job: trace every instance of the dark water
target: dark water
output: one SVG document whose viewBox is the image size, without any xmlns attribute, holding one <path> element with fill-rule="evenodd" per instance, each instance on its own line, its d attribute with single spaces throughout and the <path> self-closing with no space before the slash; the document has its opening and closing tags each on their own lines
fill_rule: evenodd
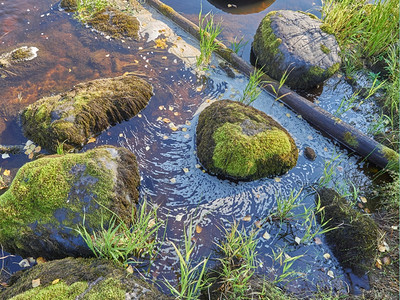
<svg viewBox="0 0 400 300">
<path fill-rule="evenodd" d="M 295 114 L 277 103 L 270 95 L 263 93 L 254 105 L 279 121 L 293 136 L 300 151 L 298 163 L 294 169 L 282 176 L 250 182 L 234 183 L 211 176 L 202 170 L 196 156 L 194 133 L 199 110 L 212 101 L 224 98 L 237 99 L 247 83 L 246 77 L 238 75 L 236 79 L 229 79 L 220 68 L 211 68 L 205 78 L 198 76 L 191 66 L 184 63 L 167 49 L 154 49 L 154 42 L 143 38 L 139 42 L 129 41 L 122 42 L 106 38 L 78 23 L 71 15 L 59 10 L 56 1 L 17 0 L 12 2 L 6 1 L 0 5 L 0 54 L 23 45 L 39 47 L 38 58 L 22 67 L 17 67 L 0 80 L 0 144 L 24 144 L 26 141 L 18 124 L 18 111 L 41 97 L 68 90 L 76 83 L 103 77 L 110 77 L 132 72 L 146 79 L 153 84 L 155 94 L 148 105 L 138 116 L 111 128 L 98 136 L 96 142 L 86 146 L 83 150 L 105 144 L 119 145 L 132 151 L 137 157 L 142 178 L 141 195 L 150 197 L 152 203 L 158 206 L 161 219 L 168 220 L 166 235 L 160 256 L 152 266 L 149 278 L 175 280 L 178 260 L 168 240 L 180 245 L 183 239 L 183 228 L 193 220 L 193 224 L 201 226 L 202 231 L 195 233 L 196 248 L 195 259 L 214 254 L 215 243 L 221 239 L 220 228 L 236 220 L 246 230 L 251 230 L 256 220 L 264 220 L 275 208 L 277 195 L 288 196 L 292 190 L 302 191 L 302 205 L 297 209 L 297 213 L 302 213 L 304 208 L 313 206 L 312 187 L 322 175 L 325 161 L 341 154 L 334 169 L 338 185 L 344 190 L 349 190 L 349 185 L 345 183 L 350 180 L 358 187 L 368 189 L 371 183 L 371 176 L 363 170 L 367 165 L 322 135 Z M 299 291 L 314 289 L 317 284 L 344 291 L 348 280 L 324 241 L 323 235 L 319 235 L 320 242 L 316 243 L 314 239 L 298 243 L 296 238 L 302 238 L 306 231 L 304 223 L 301 219 L 295 219 L 287 224 L 280 226 L 276 223 L 267 222 L 258 233 L 258 244 L 259 274 L 272 278 L 282 273 L 282 266 L 277 262 L 273 262 L 273 253 L 283 250 L 288 256 L 304 255 L 292 266 L 301 276 L 290 284 L 290 290 Z M 263 11 L 252 14 L 228 14 L 203 1 L 203 12 L 213 10 L 217 16 L 223 16 L 225 30 L 223 36 L 226 40 L 243 34 L 249 40 L 264 15 L 270 10 L 289 8 L 306 10 L 314 7 L 310 1 L 276 1 Z M 197 1 L 186 2 L 169 0 L 165 2 L 197 23 L 197 16 L 201 4 Z M 1 170 L 11 170 L 10 179 L 14 176 L 20 166 L 29 161 L 27 155 L 21 154 L 0 160 Z M 318 101 L 331 97 L 335 86 L 341 84 L 340 77 L 328 82 Z M 307 146 L 314 148 L 317 154 L 317 161 L 311 162 L 304 158 L 302 151 Z M 16 265 L 13 259 L 1 259 L 9 272 Z M 183 32 L 177 29 L 177 33 L 191 45 L 194 41 Z M 244 216 L 250 216 L 252 221 L 243 221 Z M 270 235 L 269 239 L 262 238 L 266 231 Z M 313 233 L 318 229 L 318 224 L 313 224 Z M 331 259 L 323 258 L 326 253 L 330 253 Z M 163 122 L 166 117 L 172 122 Z M 244 52 L 248 52 L 250 42 Z"/>
</svg>

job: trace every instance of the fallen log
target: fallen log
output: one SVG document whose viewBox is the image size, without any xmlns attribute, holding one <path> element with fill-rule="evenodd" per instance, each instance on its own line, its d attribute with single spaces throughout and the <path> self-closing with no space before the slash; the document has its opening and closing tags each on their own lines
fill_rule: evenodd
<svg viewBox="0 0 400 300">
<path fill-rule="evenodd" d="M 399 154 L 395 151 L 381 144 L 313 103 L 284 86 L 279 89 L 279 83 L 268 76 L 264 73 L 262 87 L 284 104 L 299 115 L 313 126 L 327 134 L 347 148 L 357 153 L 379 167 L 399 172 Z M 178 13 L 171 7 L 158 0 L 147 0 L 148 4 L 170 19 L 184 30 L 199 40 L 200 38 L 199 27 Z M 221 42 L 217 41 L 219 46 L 215 52 L 224 59 L 241 72 L 248 76 L 254 72 L 254 67 L 245 61 Z"/>
</svg>

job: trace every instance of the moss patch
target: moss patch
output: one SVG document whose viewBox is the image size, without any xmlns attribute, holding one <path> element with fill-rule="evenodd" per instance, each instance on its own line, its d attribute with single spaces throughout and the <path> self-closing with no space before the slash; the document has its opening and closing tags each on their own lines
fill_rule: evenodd
<svg viewBox="0 0 400 300">
<path fill-rule="evenodd" d="M 163 295 L 155 288 L 149 284 L 137 278 L 132 274 L 127 273 L 126 270 L 108 261 L 95 259 L 67 258 L 66 259 L 53 261 L 38 265 L 24 272 L 19 272 L 13 275 L 10 281 L 9 287 L 0 293 L 0 298 L 18 300 L 27 299 L 46 300 L 51 299 L 74 300 L 77 296 L 82 295 L 80 299 L 93 300 L 104 299 L 115 300 L 119 299 L 124 300 L 127 293 L 132 297 L 129 299 L 171 299 Z M 32 280 L 40 278 L 40 286 L 32 289 Z M 51 283 L 56 279 L 60 281 L 55 284 Z"/>
<path fill-rule="evenodd" d="M 320 29 L 324 32 L 328 34 L 332 34 L 333 35 L 335 34 L 334 30 L 329 24 L 325 23 L 324 23 L 320 25 Z"/>
<path fill-rule="evenodd" d="M 31 49 L 26 47 L 27 48 L 20 48 L 16 50 L 11 53 L 11 57 L 13 61 L 21 61 L 26 59 L 32 56 L 32 54 Z"/>
<path fill-rule="evenodd" d="M 385 146 L 382 146 L 381 150 L 380 150 L 388 161 L 386 168 L 397 173 L 400 173 L 400 162 L 399 153 Z"/>
<path fill-rule="evenodd" d="M 62 8 L 69 12 L 74 11 L 77 9 L 77 0 L 61 0 L 60 5 Z"/>
<path fill-rule="evenodd" d="M 356 148 L 357 148 L 359 144 L 356 137 L 350 132 L 345 132 L 343 138 L 346 144 L 347 144 L 351 147 L 355 149 Z"/>
<path fill-rule="evenodd" d="M 132 117 L 146 106 L 152 94 L 152 87 L 145 81 L 135 76 L 128 75 L 109 79 L 100 79 L 78 85 L 70 91 L 63 94 L 43 98 L 26 108 L 21 114 L 21 121 L 25 135 L 36 143 L 49 150 L 55 152 L 58 144 L 64 142 L 65 150 L 82 147 L 90 137 L 101 132 L 110 126 Z"/>
<path fill-rule="evenodd" d="M 373 266 L 373 260 L 377 250 L 378 240 L 380 236 L 378 228 L 373 219 L 350 207 L 349 203 L 335 191 L 331 189 L 320 189 L 316 197 L 318 202 L 318 196 L 324 209 L 323 212 L 325 215 L 323 220 L 330 220 L 327 226 L 331 228 L 338 227 L 326 233 L 326 237 L 329 244 L 330 244 L 335 255 L 344 268 L 351 268 L 356 275 L 360 276 Z"/>
<path fill-rule="evenodd" d="M 326 54 L 328 54 L 332 51 L 330 49 L 323 44 L 320 44 L 320 47 L 322 51 Z"/>
<path fill-rule="evenodd" d="M 95 14 L 86 22 L 94 28 L 98 30 L 106 33 L 110 35 L 115 38 L 129 37 L 134 39 L 138 39 L 139 35 L 138 34 L 140 24 L 136 17 L 130 15 L 113 8 L 108 7 L 95 13 Z"/>
<path fill-rule="evenodd" d="M 90 229 L 99 229 L 102 214 L 106 225 L 111 215 L 106 209 L 103 214 L 100 206 L 104 206 L 118 214 L 124 221 L 129 222 L 132 204 L 136 202 L 138 198 L 139 175 L 135 158 L 128 150 L 109 146 L 95 149 L 84 153 L 45 157 L 26 164 L 19 170 L 9 189 L 0 198 L 0 243 L 4 245 L 9 252 L 16 253 L 26 256 L 63 257 L 68 251 L 90 253 L 77 247 L 83 243 L 73 240 L 77 233 L 71 229 L 81 224 L 84 217 L 86 227 Z"/>
<path fill-rule="evenodd" d="M 212 173 L 234 179 L 249 180 L 270 176 L 283 174 L 295 166 L 298 158 L 298 151 L 293 140 L 285 129 L 272 119 L 262 112 L 240 103 L 227 100 L 223 100 L 214 103 L 203 111 L 200 115 L 196 133 L 197 151 L 201 164 Z"/>
</svg>

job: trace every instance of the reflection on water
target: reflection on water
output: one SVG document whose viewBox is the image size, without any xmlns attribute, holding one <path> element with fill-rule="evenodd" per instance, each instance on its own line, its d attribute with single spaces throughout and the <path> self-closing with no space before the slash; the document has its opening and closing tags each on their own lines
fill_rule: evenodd
<svg viewBox="0 0 400 300">
<path fill-rule="evenodd" d="M 216 7 L 226 12 L 233 14 L 248 14 L 257 13 L 262 11 L 269 7 L 269 6 L 276 1 L 274 0 L 218 0 L 206 0 Z"/>
</svg>

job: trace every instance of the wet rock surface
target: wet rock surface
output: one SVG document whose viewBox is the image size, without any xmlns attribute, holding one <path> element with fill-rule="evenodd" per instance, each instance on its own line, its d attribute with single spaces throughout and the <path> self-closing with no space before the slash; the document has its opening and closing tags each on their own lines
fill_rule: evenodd
<svg viewBox="0 0 400 300">
<path fill-rule="evenodd" d="M 17 300 L 28 299 L 64 299 L 68 300 L 83 299 L 119 299 L 123 300 L 128 299 L 172 299 L 161 293 L 153 286 L 129 273 L 123 268 L 109 261 L 96 259 L 72 258 L 60 259 L 49 262 L 40 264 L 26 271 L 21 271 L 13 275 L 7 288 L 0 293 L 0 298 Z M 40 279 L 40 285 L 36 287 L 32 288 L 32 281 Z"/>
<path fill-rule="evenodd" d="M 304 150 L 304 156 L 308 159 L 312 161 L 314 161 L 316 158 L 316 154 L 314 150 L 310 147 L 305 147 Z"/>
<path fill-rule="evenodd" d="M 321 207 L 325 207 L 323 211 L 325 221 L 330 220 L 327 225 L 330 228 L 336 228 L 324 234 L 336 257 L 344 268 L 348 268 L 356 275 L 360 277 L 364 275 L 368 270 L 372 268 L 375 255 L 377 251 L 378 244 L 378 240 L 380 236 L 378 227 L 372 218 L 351 207 L 351 205 L 333 189 L 325 188 L 318 190 L 316 197 L 316 201 L 321 201 Z"/>
<path fill-rule="evenodd" d="M 264 177 L 283 174 L 296 165 L 298 156 L 298 150 L 291 136 L 280 124 L 264 113 L 252 107 L 236 102 L 228 100 L 222 100 L 214 103 L 208 107 L 200 114 L 196 132 L 197 154 L 202 165 L 211 173 L 228 178 L 239 180 L 252 180 Z"/>
<path fill-rule="evenodd" d="M 276 80 L 280 80 L 286 71 L 291 71 L 289 76 L 285 83 L 289 86 L 295 89 L 307 89 L 316 86 L 333 75 L 340 68 L 341 60 L 339 55 L 340 49 L 334 35 L 325 32 L 320 28 L 323 23 L 318 18 L 313 15 L 305 13 L 286 10 L 269 12 L 260 24 L 255 35 L 253 45 L 253 50 L 256 57 L 258 65 L 262 66 L 267 74 Z"/>
<path fill-rule="evenodd" d="M 26 164 L 19 170 L 9 189 L 0 198 L 0 242 L 4 247 L 5 251 L 23 256 L 43 257 L 47 259 L 62 258 L 68 256 L 88 256 L 92 254 L 86 244 L 75 229 L 84 223 L 89 232 L 101 229 L 101 219 L 106 225 L 111 216 L 110 210 L 116 214 L 128 224 L 131 219 L 132 205 L 136 204 L 139 196 L 138 189 L 140 182 L 138 168 L 135 156 L 128 150 L 111 146 L 104 146 L 79 154 L 72 154 L 47 156 Z"/>
<path fill-rule="evenodd" d="M 56 152 L 57 147 L 60 143 L 64 143 L 64 149 L 79 148 L 86 144 L 90 137 L 101 132 L 110 126 L 131 118 L 146 106 L 153 93 L 151 85 L 136 76 L 127 75 L 113 78 L 101 79 L 79 84 L 70 91 L 53 96 L 43 98 L 24 109 L 21 114 L 21 121 L 24 133 L 31 140 L 52 152 Z"/>
</svg>

